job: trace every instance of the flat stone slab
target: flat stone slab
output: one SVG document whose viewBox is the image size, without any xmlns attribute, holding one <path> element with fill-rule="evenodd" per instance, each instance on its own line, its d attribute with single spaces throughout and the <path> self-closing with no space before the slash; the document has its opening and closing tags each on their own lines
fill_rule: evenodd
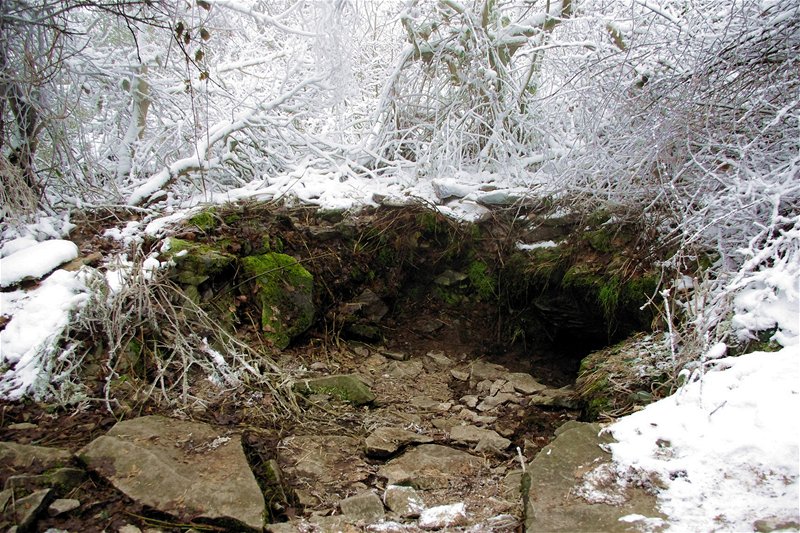
<svg viewBox="0 0 800 533">
<path fill-rule="evenodd" d="M 226 435 L 223 430 L 206 424 L 179 420 L 158 416 L 147 416 L 117 423 L 106 435 L 94 440 L 79 452 L 79 457 L 93 470 L 107 479 L 116 487 L 134 500 L 158 510 L 181 517 L 232 520 L 249 529 L 261 531 L 263 526 L 264 498 L 246 459 L 239 435 Z"/>
<path fill-rule="evenodd" d="M 409 444 L 414 443 L 424 444 L 434 442 L 432 437 L 397 428 L 387 427 L 377 429 L 365 439 L 365 449 L 368 456 L 379 458 L 389 457 L 403 447 Z"/>
<path fill-rule="evenodd" d="M 622 517 L 635 514 L 655 518 L 665 518 L 657 510 L 655 497 L 643 489 L 630 486 L 622 489 L 614 483 L 611 455 L 600 446 L 613 440 L 609 435 L 599 435 L 601 428 L 599 424 L 570 422 L 568 427 L 552 442 L 540 451 L 527 468 L 529 493 L 523 495 L 525 506 L 525 531 L 567 532 L 573 533 L 638 531 L 636 524 L 619 521 Z"/>
<path fill-rule="evenodd" d="M 451 483 L 461 478 L 475 475 L 481 468 L 483 464 L 483 459 L 465 452 L 444 446 L 433 444 L 424 444 L 407 451 L 399 457 L 389 462 L 378 471 L 379 475 L 388 479 L 388 484 L 409 485 L 419 489 L 437 489 L 449 487 Z"/>
</svg>

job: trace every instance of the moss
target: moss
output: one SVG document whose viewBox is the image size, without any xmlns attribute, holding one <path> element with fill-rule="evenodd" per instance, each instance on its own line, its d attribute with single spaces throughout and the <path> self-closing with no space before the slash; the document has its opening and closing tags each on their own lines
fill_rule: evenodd
<svg viewBox="0 0 800 533">
<path fill-rule="evenodd" d="M 613 276 L 612 278 L 601 282 L 597 295 L 597 299 L 603 312 L 606 322 L 610 324 L 614 322 L 617 310 L 620 302 L 620 298 L 622 290 L 618 276 Z"/>
<path fill-rule="evenodd" d="M 220 273 L 235 261 L 235 257 L 222 251 L 214 246 L 173 238 L 168 238 L 162 250 L 165 259 L 174 261 L 175 265 L 174 277 L 178 282 L 188 285 L 199 285 L 207 281 L 210 277 Z"/>
<path fill-rule="evenodd" d="M 587 220 L 587 225 L 591 227 L 599 226 L 607 222 L 611 219 L 611 214 L 607 210 L 603 209 L 599 209 L 590 215 Z"/>
<path fill-rule="evenodd" d="M 313 277 L 294 257 L 277 253 L 269 253 L 261 255 L 245 257 L 241 261 L 246 278 L 253 280 L 261 308 L 261 325 L 267 339 L 280 349 L 286 348 L 292 338 L 305 331 L 312 323 L 314 314 L 313 297 Z"/>
<path fill-rule="evenodd" d="M 607 229 L 597 229 L 599 230 L 590 231 L 585 233 L 585 238 L 591 247 L 598 252 L 603 253 L 610 253 L 613 251 L 612 242 L 612 237 Z"/>
<path fill-rule="evenodd" d="M 444 303 L 450 306 L 456 305 L 462 303 L 464 300 L 464 296 L 456 292 L 445 287 L 437 286 L 434 290 L 436 297 Z"/>
<path fill-rule="evenodd" d="M 193 225 L 203 232 L 208 232 L 219 226 L 219 220 L 216 213 L 216 211 L 212 208 L 202 211 L 188 219 L 189 223 Z"/>
<path fill-rule="evenodd" d="M 442 222 L 441 215 L 429 210 L 426 210 L 417 215 L 416 219 L 417 223 L 424 232 L 431 234 L 435 234 L 442 230 Z"/>
<path fill-rule="evenodd" d="M 474 261 L 469 266 L 467 270 L 467 274 L 470 281 L 471 285 L 477 292 L 479 299 L 486 301 L 490 300 L 496 296 L 496 281 L 488 272 L 488 266 L 483 261 Z"/>
<path fill-rule="evenodd" d="M 302 393 L 307 393 L 326 394 L 334 397 L 340 400 L 349 402 L 355 405 L 364 405 L 373 402 L 376 398 L 367 385 L 358 376 L 351 374 L 346 375 L 335 375 L 312 379 L 296 383 L 294 388 Z"/>
</svg>

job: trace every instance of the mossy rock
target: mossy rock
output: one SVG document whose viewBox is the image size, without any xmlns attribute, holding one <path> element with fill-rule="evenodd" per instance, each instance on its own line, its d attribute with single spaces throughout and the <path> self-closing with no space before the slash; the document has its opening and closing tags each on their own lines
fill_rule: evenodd
<svg viewBox="0 0 800 533">
<path fill-rule="evenodd" d="M 261 310 L 261 326 L 266 338 L 272 342 L 275 347 L 282 349 L 288 346 L 292 338 L 306 331 L 312 323 L 315 311 L 313 300 L 313 276 L 295 259 L 288 255 L 277 253 L 268 253 L 262 255 L 245 257 L 241 261 L 245 278 L 253 281 Z"/>
<path fill-rule="evenodd" d="M 349 402 L 357 406 L 370 403 L 375 400 L 375 396 L 368 387 L 358 376 L 351 374 L 345 375 L 335 375 L 306 380 L 296 383 L 294 387 L 298 392 L 303 393 L 328 394 L 340 400 Z"/>
<path fill-rule="evenodd" d="M 594 352 L 582 360 L 575 387 L 579 398 L 585 405 L 586 417 L 591 420 L 602 418 L 615 418 L 629 413 L 670 393 L 668 365 L 670 360 L 670 352 L 667 337 L 663 334 L 637 334 L 615 345 Z"/>
<path fill-rule="evenodd" d="M 163 258 L 175 262 L 174 279 L 183 284 L 196 286 L 206 281 L 211 277 L 220 273 L 235 261 L 235 257 L 210 245 L 174 238 L 168 238 L 162 248 Z"/>
<path fill-rule="evenodd" d="M 217 213 L 213 208 L 210 208 L 202 211 L 189 218 L 188 221 L 191 225 L 204 232 L 210 231 L 218 227 L 220 223 Z"/>
</svg>

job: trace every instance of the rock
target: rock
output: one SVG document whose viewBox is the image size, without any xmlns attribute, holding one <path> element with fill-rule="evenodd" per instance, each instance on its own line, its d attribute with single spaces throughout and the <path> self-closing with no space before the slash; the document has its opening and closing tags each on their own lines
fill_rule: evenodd
<svg viewBox="0 0 800 533">
<path fill-rule="evenodd" d="M 508 393 L 499 393 L 494 396 L 487 397 L 482 402 L 478 404 L 477 409 L 483 412 L 491 410 L 506 403 L 511 402 L 518 403 L 519 399 L 514 394 Z"/>
<path fill-rule="evenodd" d="M 389 364 L 387 371 L 387 376 L 394 379 L 413 379 L 420 375 L 424 371 L 422 362 L 418 360 L 414 360 L 412 361 L 394 361 Z"/>
<path fill-rule="evenodd" d="M 407 361 L 409 358 L 409 354 L 404 352 L 384 350 L 381 350 L 380 353 L 386 357 L 393 360 L 398 361 Z"/>
<path fill-rule="evenodd" d="M 464 503 L 456 503 L 456 504 L 433 507 L 422 512 L 418 523 L 419 527 L 425 530 L 434 530 L 465 525 L 467 520 L 466 508 Z"/>
<path fill-rule="evenodd" d="M 784 519 L 773 517 L 770 518 L 760 519 L 753 523 L 753 530 L 759 533 L 770 533 L 776 531 L 797 531 L 800 527 L 800 523 L 798 520 Z"/>
<path fill-rule="evenodd" d="M 484 380 L 488 380 L 492 381 L 505 378 L 509 372 L 507 369 L 499 365 L 482 361 L 475 361 L 470 367 L 470 376 L 472 381 L 477 383 Z"/>
<path fill-rule="evenodd" d="M 450 372 L 451 376 L 458 381 L 464 382 L 468 380 L 469 378 L 469 373 L 461 370 L 453 369 Z"/>
<path fill-rule="evenodd" d="M 33 525 L 39 516 L 47 507 L 53 494 L 52 489 L 45 489 L 36 491 L 25 497 L 16 499 L 13 506 L 15 522 L 20 532 L 28 531 Z"/>
<path fill-rule="evenodd" d="M 470 444 L 480 444 L 480 451 L 485 450 L 491 450 L 500 451 L 504 450 L 510 446 L 511 441 L 500 436 L 497 432 L 487 429 L 482 429 L 472 425 L 464 425 L 451 428 L 450 433 L 450 438 L 455 441 Z"/>
<path fill-rule="evenodd" d="M 492 382 L 489 392 L 489 396 L 494 396 L 498 393 L 504 388 L 507 383 L 504 379 L 499 379 Z M 504 390 L 503 392 L 510 393 L 514 391 L 512 386 L 512 390 Z"/>
<path fill-rule="evenodd" d="M 513 205 L 520 200 L 520 196 L 507 190 L 496 190 L 479 195 L 475 200 L 480 204 L 488 206 L 508 206 Z"/>
<path fill-rule="evenodd" d="M 175 265 L 172 277 L 178 282 L 186 285 L 195 286 L 202 284 L 213 276 L 222 273 L 225 269 L 233 264 L 235 260 L 234 256 L 217 249 L 207 244 L 202 244 L 172 237 L 167 239 L 161 249 L 164 259 L 173 261 Z"/>
<path fill-rule="evenodd" d="M 389 484 L 399 484 L 410 485 L 416 488 L 425 489 L 447 488 L 453 480 L 476 474 L 481 468 L 483 463 L 482 459 L 462 451 L 435 444 L 424 444 L 407 451 L 378 470 L 378 474 L 382 477 L 387 478 Z"/>
<path fill-rule="evenodd" d="M 411 325 L 412 330 L 418 333 L 427 334 L 431 334 L 443 328 L 445 324 L 437 318 L 427 316 L 423 316 L 415 320 Z"/>
<path fill-rule="evenodd" d="M 451 198 L 463 198 L 475 190 L 475 186 L 462 183 L 453 178 L 441 178 L 437 179 L 431 180 L 431 184 L 436 195 L 441 201 L 447 200 Z"/>
<path fill-rule="evenodd" d="M 540 451 L 528 466 L 523 483 L 523 501 L 525 508 L 525 531 L 581 532 L 619 532 L 631 530 L 631 525 L 618 520 L 622 517 L 633 514 L 664 518 L 657 509 L 655 496 L 631 485 L 620 489 L 611 477 L 590 484 L 586 482 L 598 478 L 594 474 L 604 467 L 612 474 L 611 455 L 600 446 L 613 441 L 607 434 L 599 436 L 600 424 L 572 423 L 554 441 Z M 592 476 L 584 477 L 591 472 Z"/>
<path fill-rule="evenodd" d="M 372 491 L 368 491 L 342 500 L 339 505 L 342 513 L 350 519 L 356 521 L 373 522 L 384 518 L 384 508 L 380 497 Z"/>
<path fill-rule="evenodd" d="M 367 340 L 377 341 L 382 338 L 382 333 L 378 324 L 389 311 L 388 307 L 371 289 L 365 289 L 360 295 L 353 300 L 344 304 L 339 307 L 339 315 L 344 318 L 345 326 L 348 333 Z"/>
<path fill-rule="evenodd" d="M 432 437 L 427 436 L 398 428 L 384 427 L 376 430 L 365 439 L 365 449 L 368 456 L 379 458 L 384 458 L 390 456 L 407 445 L 413 443 L 425 444 L 433 441 Z"/>
<path fill-rule="evenodd" d="M 0 442 L 0 463 L 16 471 L 24 471 L 30 474 L 37 474 L 51 469 L 69 465 L 74 460 L 71 453 L 62 449 L 28 445 L 19 444 L 11 442 Z"/>
<path fill-rule="evenodd" d="M 118 533 L 142 533 L 142 530 L 138 527 L 134 525 L 130 524 L 126 524 L 118 529 Z"/>
<path fill-rule="evenodd" d="M 279 350 L 287 347 L 291 339 L 307 330 L 313 320 L 315 310 L 313 300 L 313 277 L 297 260 L 288 255 L 276 253 L 268 253 L 263 255 L 244 257 L 241 261 L 244 274 L 247 279 L 252 280 L 261 310 L 261 326 L 266 336 Z"/>
<path fill-rule="evenodd" d="M 423 358 L 423 366 L 429 371 L 437 371 L 449 368 L 449 367 L 453 366 L 454 362 L 440 351 L 429 351 Z"/>
<path fill-rule="evenodd" d="M 472 395 L 466 395 L 462 397 L 461 396 L 460 400 L 463 404 L 470 408 L 475 408 L 479 402 L 478 396 Z"/>
<path fill-rule="evenodd" d="M 68 492 L 77 487 L 86 480 L 87 474 L 84 470 L 70 467 L 60 468 L 50 470 L 43 474 L 35 475 L 24 474 L 8 477 L 4 488 L 24 489 L 30 491 L 42 488 L 57 488 L 60 492 L 64 493 Z"/>
<path fill-rule="evenodd" d="M 524 373 L 511 373 L 506 376 L 507 381 L 514 387 L 514 389 L 518 392 L 525 394 L 532 394 L 546 388 L 546 386 L 535 380 L 530 374 Z"/>
<path fill-rule="evenodd" d="M 76 499 L 55 499 L 48 508 L 48 514 L 51 516 L 56 516 L 67 513 L 80 507 L 80 501 Z"/>
<path fill-rule="evenodd" d="M 446 412 L 452 407 L 452 403 L 448 402 L 440 402 L 424 396 L 414 396 L 408 403 L 420 410 Z"/>
<path fill-rule="evenodd" d="M 5 489 L 0 492 L 0 516 L 5 509 L 7 504 L 12 498 L 14 494 L 13 489 Z"/>
<path fill-rule="evenodd" d="M 8 425 L 6 429 L 13 430 L 22 430 L 37 429 L 39 425 L 28 422 L 23 422 L 21 423 L 17 423 Z"/>
<path fill-rule="evenodd" d="M 105 436 L 98 437 L 80 451 L 80 457 L 90 468 L 106 478 L 117 488 L 136 501 L 160 511 L 180 516 L 238 522 L 242 528 L 261 530 L 263 525 L 264 499 L 243 451 L 240 435 L 225 436 L 221 430 L 206 424 L 179 420 L 158 416 L 147 416 L 117 423 Z"/>
<path fill-rule="evenodd" d="M 375 323 L 380 322 L 389 311 L 388 307 L 371 289 L 365 289 L 359 296 L 344 305 L 344 310 L 345 316 L 357 316 L 369 322 Z"/>
<path fill-rule="evenodd" d="M 316 533 L 360 533 L 361 529 L 349 523 L 348 517 L 338 516 L 314 516 L 309 520 L 314 527 L 310 530 Z M 309 529 L 302 529 L 303 532 L 309 531 Z"/>
<path fill-rule="evenodd" d="M 579 409 L 581 405 L 574 389 L 570 386 L 566 386 L 558 389 L 548 388 L 544 389 L 529 397 L 529 404 L 540 406 L 552 406 L 561 407 L 569 409 Z"/>
<path fill-rule="evenodd" d="M 459 425 L 463 422 L 457 418 L 435 418 L 431 420 L 431 425 L 435 428 L 440 430 L 449 432 L 450 428 L 457 425 Z"/>
<path fill-rule="evenodd" d="M 334 503 L 343 498 L 346 490 L 355 483 L 367 480 L 372 470 L 362 458 L 362 443 L 357 439 L 345 436 L 323 435 L 311 435 L 307 436 L 292 436 L 281 440 L 278 446 L 278 461 L 285 478 L 295 487 L 312 487 L 315 495 Z"/>
<path fill-rule="evenodd" d="M 383 501 L 390 510 L 397 515 L 404 518 L 409 518 L 418 517 L 425 508 L 424 502 L 418 493 L 413 487 L 397 485 L 388 485 L 384 493 Z"/>
<path fill-rule="evenodd" d="M 383 521 L 377 524 L 373 524 L 366 527 L 366 531 L 373 533 L 405 533 L 412 532 L 416 529 L 412 526 L 393 521 Z"/>
<path fill-rule="evenodd" d="M 451 270 L 447 270 L 440 274 L 434 280 L 434 284 L 445 287 L 450 287 L 458 284 L 463 281 L 468 279 L 467 274 Z"/>
<path fill-rule="evenodd" d="M 462 419 L 473 423 L 474 424 L 492 424 L 497 421 L 497 417 L 495 416 L 480 415 L 468 409 L 463 408 L 459 414 Z"/>
<path fill-rule="evenodd" d="M 345 375 L 335 375 L 305 380 L 295 383 L 294 387 L 298 392 L 307 393 L 328 394 L 340 400 L 349 402 L 357 406 L 370 403 L 375 400 L 375 396 L 361 377 L 354 374 L 349 374 Z"/>
</svg>

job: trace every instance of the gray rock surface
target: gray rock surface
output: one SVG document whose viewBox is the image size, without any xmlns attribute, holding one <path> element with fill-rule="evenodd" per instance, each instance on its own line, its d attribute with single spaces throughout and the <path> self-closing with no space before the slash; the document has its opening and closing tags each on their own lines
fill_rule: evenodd
<svg viewBox="0 0 800 533">
<path fill-rule="evenodd" d="M 570 386 L 559 388 L 547 388 L 536 393 L 529 397 L 529 402 L 531 405 L 548 406 L 554 406 L 572 409 L 576 409 L 580 408 L 580 402 L 577 397 L 575 390 Z"/>
<path fill-rule="evenodd" d="M 426 507 L 423 500 L 417 491 L 413 487 L 396 485 L 388 485 L 385 490 L 383 500 L 387 508 L 397 515 L 406 518 L 418 517 Z"/>
<path fill-rule="evenodd" d="M 546 386 L 535 380 L 530 374 L 524 373 L 509 373 L 506 378 L 516 391 L 525 394 L 532 394 L 546 388 Z"/>
<path fill-rule="evenodd" d="M 450 428 L 450 438 L 454 441 L 471 444 L 482 444 L 482 449 L 493 450 L 504 450 L 511 444 L 510 440 L 500 436 L 496 431 L 492 430 L 479 428 L 473 425 L 461 425 Z"/>
<path fill-rule="evenodd" d="M 419 489 L 429 489 L 446 488 L 459 481 L 459 479 L 477 474 L 481 468 L 483 463 L 482 459 L 465 452 L 444 446 L 433 444 L 424 444 L 407 451 L 399 457 L 391 461 L 378 470 L 378 475 L 387 478 L 389 484 L 397 484 L 410 485 Z"/>
<path fill-rule="evenodd" d="M 368 456 L 379 458 L 384 458 L 390 456 L 406 445 L 413 443 L 423 444 L 434 442 L 432 437 L 397 428 L 389 427 L 385 427 L 377 429 L 365 439 L 365 449 Z"/>
<path fill-rule="evenodd" d="M 470 376 L 472 381 L 477 382 L 488 380 L 492 381 L 504 378 L 508 374 L 508 370 L 503 366 L 483 361 L 476 361 L 470 365 Z"/>
<path fill-rule="evenodd" d="M 134 500 L 166 513 L 193 518 L 234 520 L 249 529 L 261 530 L 263 525 L 264 499 L 247 461 L 238 435 L 226 436 L 223 430 L 205 424 L 179 420 L 158 416 L 147 416 L 117 423 L 105 436 L 97 438 L 80 451 L 80 457 L 90 468 L 106 478 L 116 487 Z"/>
<path fill-rule="evenodd" d="M 38 517 L 47 507 L 52 498 L 53 493 L 52 489 L 45 489 L 36 491 L 27 496 L 15 500 L 13 508 L 13 516 L 19 532 L 29 531 L 34 524 Z"/>
<path fill-rule="evenodd" d="M 74 457 L 70 452 L 61 449 L 19 444 L 12 442 L 0 442 L 0 463 L 15 470 L 23 471 L 29 474 L 37 474 L 55 468 L 70 465 Z"/>
<path fill-rule="evenodd" d="M 384 507 L 380 497 L 374 491 L 367 491 L 345 499 L 340 502 L 340 508 L 343 514 L 348 518 L 355 521 L 374 522 L 380 520 L 384 517 Z"/>
<path fill-rule="evenodd" d="M 591 478 L 598 479 L 594 475 L 586 477 L 588 473 L 602 472 L 603 466 L 610 463 L 610 455 L 599 446 L 612 441 L 609 435 L 597 436 L 601 429 L 600 424 L 571 423 L 571 427 L 560 433 L 556 439 L 540 451 L 527 468 L 528 482 L 523 484 L 523 500 L 525 504 L 525 531 L 569 532 L 573 533 L 602 531 L 607 532 L 636 531 L 635 525 L 618 521 L 621 517 L 632 514 L 638 514 L 648 517 L 665 518 L 657 511 L 655 497 L 642 489 L 634 487 L 618 488 L 611 477 L 588 485 L 584 484 Z"/>
<path fill-rule="evenodd" d="M 68 467 L 52 469 L 44 474 L 22 474 L 8 477 L 4 488 L 24 489 L 28 491 L 44 488 L 56 488 L 65 493 L 75 488 L 85 481 L 87 474 L 84 470 L 78 468 Z"/>
<path fill-rule="evenodd" d="M 57 499 L 52 502 L 48 508 L 48 514 L 51 516 L 56 516 L 67 513 L 80 507 L 80 501 L 76 499 Z"/>
</svg>

